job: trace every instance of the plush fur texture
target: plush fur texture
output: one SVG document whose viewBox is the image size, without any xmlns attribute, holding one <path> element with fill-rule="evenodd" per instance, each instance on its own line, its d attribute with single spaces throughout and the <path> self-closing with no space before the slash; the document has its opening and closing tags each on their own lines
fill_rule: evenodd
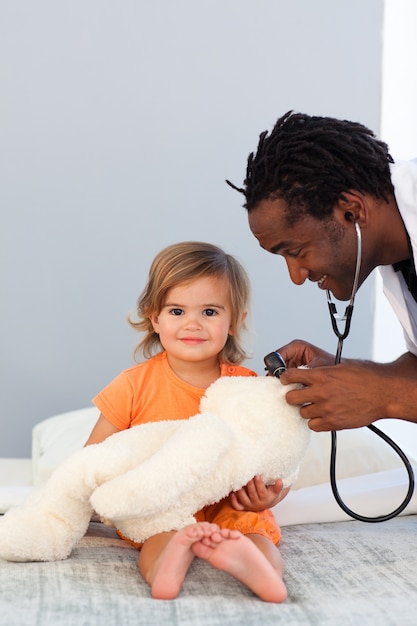
<svg viewBox="0 0 417 626">
<path fill-rule="evenodd" d="M 210 386 L 200 404 L 200 413 L 188 419 L 144 424 L 116 434 L 99 444 L 89 446 L 75 453 L 60 465 L 43 488 L 33 493 L 24 506 L 10 510 L 0 521 L 0 558 L 12 561 L 52 561 L 67 558 L 86 530 L 94 510 L 104 519 L 111 521 L 125 536 L 139 542 L 157 533 L 180 528 L 195 521 L 193 514 L 204 506 L 216 502 L 244 485 L 258 473 L 267 484 L 282 478 L 286 487 L 295 480 L 309 441 L 309 431 L 306 420 L 300 417 L 298 408 L 289 406 L 284 399 L 289 387 L 283 387 L 278 379 L 271 377 L 222 377 Z"/>
</svg>

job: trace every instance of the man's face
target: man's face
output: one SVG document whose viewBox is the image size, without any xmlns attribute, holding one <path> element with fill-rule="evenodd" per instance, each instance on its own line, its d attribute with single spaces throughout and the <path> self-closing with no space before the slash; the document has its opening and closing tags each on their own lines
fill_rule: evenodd
<svg viewBox="0 0 417 626">
<path fill-rule="evenodd" d="M 290 277 L 293 283 L 300 286 L 307 279 L 318 284 L 319 288 L 324 290 L 329 289 L 338 300 L 350 300 L 356 265 L 357 239 L 354 225 L 347 221 L 342 213 L 335 212 L 332 216 L 323 220 L 318 220 L 310 216 L 303 217 L 293 225 L 289 225 L 285 217 L 287 205 L 283 199 L 262 200 L 248 215 L 250 229 L 264 249 L 285 259 Z M 360 274 L 359 285 L 366 278 Z"/>
</svg>

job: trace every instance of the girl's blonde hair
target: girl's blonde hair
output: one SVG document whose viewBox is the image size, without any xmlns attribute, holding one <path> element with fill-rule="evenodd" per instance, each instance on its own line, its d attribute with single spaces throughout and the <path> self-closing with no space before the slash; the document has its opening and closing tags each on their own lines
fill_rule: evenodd
<svg viewBox="0 0 417 626">
<path fill-rule="evenodd" d="M 242 265 L 232 256 L 226 253 L 220 248 L 209 243 L 189 241 L 168 246 L 158 253 L 151 265 L 146 285 L 137 302 L 137 310 L 138 322 L 128 318 L 129 324 L 136 330 L 146 334 L 134 351 L 135 357 L 142 353 L 146 359 L 163 350 L 158 334 L 153 329 L 150 317 L 159 314 L 164 304 L 168 291 L 180 284 L 190 282 L 202 277 L 209 276 L 225 279 L 229 282 L 231 311 L 231 332 L 224 347 L 219 356 L 222 361 L 237 364 L 249 357 L 241 344 L 241 334 L 245 327 L 245 315 L 247 311 L 250 295 L 250 284 L 248 275 Z"/>
</svg>

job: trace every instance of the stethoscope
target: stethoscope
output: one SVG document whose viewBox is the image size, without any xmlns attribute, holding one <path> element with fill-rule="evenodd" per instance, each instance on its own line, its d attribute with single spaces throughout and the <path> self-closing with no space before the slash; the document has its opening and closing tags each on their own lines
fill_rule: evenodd
<svg viewBox="0 0 417 626">
<path fill-rule="evenodd" d="M 403 462 L 407 471 L 409 480 L 409 487 L 405 498 L 401 505 L 389 514 L 373 517 L 369 517 L 363 516 L 352 511 L 343 501 L 339 493 L 336 482 L 336 468 L 337 434 L 334 430 L 331 433 L 330 481 L 333 493 L 336 500 L 342 510 L 355 519 L 365 522 L 379 522 L 386 521 L 393 518 L 402 512 L 406 507 L 410 501 L 414 490 L 414 473 L 408 458 L 395 442 L 385 433 L 372 424 L 366 427 L 383 439 L 399 456 Z M 332 302 L 329 290 L 327 290 L 327 301 L 333 330 L 338 339 L 337 349 L 335 359 L 335 364 L 339 364 L 341 360 L 342 349 L 344 341 L 349 334 L 355 298 L 358 287 L 359 274 L 361 265 L 362 253 L 362 242 L 360 226 L 356 220 L 354 222 L 357 238 L 357 256 L 355 273 L 350 300 L 343 317 L 338 315 L 335 304 Z M 338 321 L 345 322 L 343 332 L 339 330 Z"/>
<path fill-rule="evenodd" d="M 399 456 L 404 464 L 408 474 L 409 486 L 407 493 L 401 505 L 389 514 L 373 517 L 363 516 L 351 510 L 343 501 L 337 488 L 336 477 L 337 431 L 331 431 L 330 481 L 333 494 L 338 504 L 343 511 L 356 520 L 373 523 L 386 521 L 399 515 L 408 505 L 414 492 L 414 473 L 408 458 L 397 444 L 385 433 L 370 423 L 368 428 L 384 440 Z M 355 297 L 357 292 L 362 255 L 362 244 L 361 231 L 358 222 L 354 221 L 354 225 L 357 237 L 357 252 L 356 267 L 350 300 L 343 316 L 338 315 L 336 307 L 332 301 L 330 293 L 327 289 L 327 301 L 333 330 L 338 339 L 337 349 L 335 359 L 335 365 L 340 363 L 344 340 L 348 337 L 350 329 Z M 272 374 L 278 377 L 286 370 L 286 364 L 281 356 L 277 351 L 265 356 L 266 369 Z M 338 322 L 345 322 L 343 331 L 339 330 Z"/>
</svg>

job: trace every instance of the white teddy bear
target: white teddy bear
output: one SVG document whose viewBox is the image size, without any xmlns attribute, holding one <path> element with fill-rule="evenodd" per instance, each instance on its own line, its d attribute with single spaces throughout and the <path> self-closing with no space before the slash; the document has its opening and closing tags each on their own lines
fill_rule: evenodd
<svg viewBox="0 0 417 626">
<path fill-rule="evenodd" d="M 0 520 L 0 558 L 11 561 L 53 561 L 67 558 L 76 544 L 85 533 L 94 511 L 113 524 L 128 538 L 140 543 L 155 533 L 181 528 L 195 521 L 193 514 L 204 506 L 216 502 L 245 485 L 255 475 L 261 475 L 267 485 L 282 477 L 284 486 L 292 485 L 297 476 L 298 468 L 308 446 L 310 434 L 306 420 L 300 417 L 299 408 L 289 406 L 285 400 L 286 389 L 275 377 L 222 377 L 209 387 L 200 404 L 200 413 L 185 420 L 168 420 L 140 425 L 113 435 L 101 443 L 85 447 L 72 455 L 57 468 L 44 487 L 35 491 L 23 506 L 12 509 Z"/>
</svg>

